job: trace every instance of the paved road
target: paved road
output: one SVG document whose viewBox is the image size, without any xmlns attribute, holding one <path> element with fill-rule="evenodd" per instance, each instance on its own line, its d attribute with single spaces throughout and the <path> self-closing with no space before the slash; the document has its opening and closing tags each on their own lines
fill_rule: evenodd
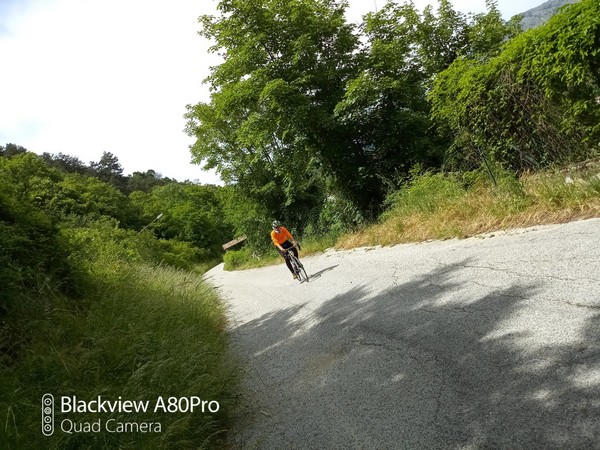
<svg viewBox="0 0 600 450">
<path fill-rule="evenodd" d="M 228 274 L 218 266 L 206 275 L 230 303 L 234 343 L 247 368 L 245 402 L 232 435 L 233 447 L 248 449 L 377 449 L 600 448 L 600 219 L 496 233 L 492 236 L 342 252 L 331 252 L 303 259 L 312 281 L 301 285 L 291 279 L 283 265 Z"/>
</svg>

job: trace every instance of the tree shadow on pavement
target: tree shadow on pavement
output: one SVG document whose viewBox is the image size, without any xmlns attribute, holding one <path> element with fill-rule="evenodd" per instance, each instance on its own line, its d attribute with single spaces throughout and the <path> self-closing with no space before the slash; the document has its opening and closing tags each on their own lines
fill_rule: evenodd
<svg viewBox="0 0 600 450">
<path fill-rule="evenodd" d="M 478 290 L 466 285 L 458 274 L 466 261 L 400 282 L 388 290 L 373 293 L 368 285 L 353 287 L 329 300 L 309 315 L 298 314 L 306 305 L 283 309 L 242 325 L 234 331 L 235 347 L 248 361 L 247 393 L 231 438 L 236 448 L 429 448 L 600 448 L 600 373 L 599 316 L 591 309 L 579 323 L 577 339 L 559 339 L 567 316 L 553 324 L 546 316 L 561 313 L 553 310 L 552 302 L 540 306 L 539 317 L 532 315 L 531 298 L 553 297 L 542 285 L 517 282 L 501 289 L 484 286 Z M 539 339 L 552 334 L 557 339 Z M 512 325 L 530 323 L 528 327 Z"/>
</svg>

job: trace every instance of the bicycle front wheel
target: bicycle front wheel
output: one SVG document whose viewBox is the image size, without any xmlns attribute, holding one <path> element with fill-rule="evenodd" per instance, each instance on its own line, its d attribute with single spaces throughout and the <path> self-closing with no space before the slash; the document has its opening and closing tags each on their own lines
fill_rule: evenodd
<svg viewBox="0 0 600 450">
<path fill-rule="evenodd" d="M 298 271 L 299 281 L 302 282 L 308 282 L 309 279 L 307 273 L 304 268 L 302 264 L 298 264 Z"/>
</svg>

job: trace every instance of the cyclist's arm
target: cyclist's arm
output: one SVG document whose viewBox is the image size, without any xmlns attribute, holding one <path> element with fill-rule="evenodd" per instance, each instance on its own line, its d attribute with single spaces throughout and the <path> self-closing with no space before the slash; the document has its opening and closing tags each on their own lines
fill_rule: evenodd
<svg viewBox="0 0 600 450">
<path fill-rule="evenodd" d="M 295 246 L 297 245 L 296 241 L 295 240 L 291 234 L 288 230 L 284 228 L 284 234 L 285 234 L 287 239 Z"/>
</svg>

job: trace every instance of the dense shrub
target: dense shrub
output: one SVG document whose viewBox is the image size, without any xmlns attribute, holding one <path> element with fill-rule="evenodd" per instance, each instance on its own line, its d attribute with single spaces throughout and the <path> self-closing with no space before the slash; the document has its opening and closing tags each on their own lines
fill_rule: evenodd
<svg viewBox="0 0 600 450">
<path fill-rule="evenodd" d="M 600 137 L 600 105 L 597 100 L 600 92 L 600 4 L 597 0 L 582 0 L 559 13 L 543 26 L 528 31 L 507 42 L 501 54 L 484 62 L 473 58 L 459 58 L 446 70 L 437 75 L 430 97 L 433 118 L 452 135 L 454 142 L 449 154 L 454 165 L 462 169 L 481 164 L 483 157 L 502 162 L 514 170 L 538 169 L 586 157 L 597 151 Z"/>
</svg>

